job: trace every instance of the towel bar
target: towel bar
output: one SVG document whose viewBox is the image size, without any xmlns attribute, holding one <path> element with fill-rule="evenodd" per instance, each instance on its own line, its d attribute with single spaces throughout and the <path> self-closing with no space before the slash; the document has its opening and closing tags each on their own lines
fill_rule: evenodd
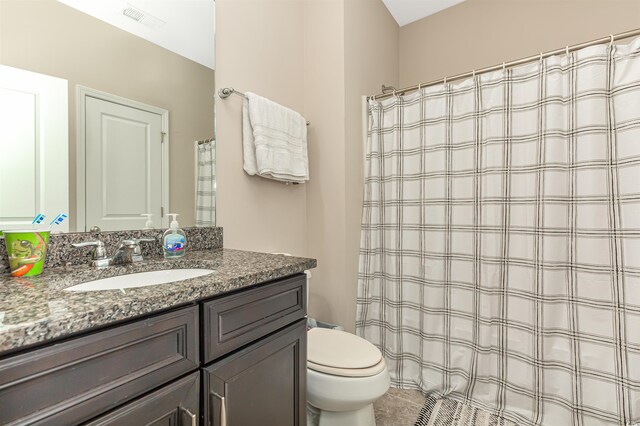
<svg viewBox="0 0 640 426">
<path fill-rule="evenodd" d="M 232 87 L 226 87 L 218 90 L 218 95 L 221 99 L 225 99 L 229 97 L 231 94 L 235 94 L 244 98 L 247 99 L 247 96 L 243 93 L 236 90 Z M 306 120 L 306 125 L 309 126 L 311 122 L 307 121 Z"/>
</svg>

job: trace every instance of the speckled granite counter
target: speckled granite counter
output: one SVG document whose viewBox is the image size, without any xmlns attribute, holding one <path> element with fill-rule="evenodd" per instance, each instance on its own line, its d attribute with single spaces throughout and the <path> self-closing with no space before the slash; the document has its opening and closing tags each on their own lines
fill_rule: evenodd
<svg viewBox="0 0 640 426">
<path fill-rule="evenodd" d="M 96 269 L 88 266 L 63 267 L 46 269 L 39 277 L 12 278 L 9 274 L 0 274 L 0 356 L 42 342 L 128 319 L 207 298 L 267 281 L 298 273 L 316 266 L 316 261 L 312 259 L 225 249 L 190 251 L 184 258 L 175 260 L 154 259 L 150 258 L 139 264 Z M 64 288 L 83 282 L 124 274 L 171 268 L 206 268 L 215 270 L 213 274 L 178 282 L 131 289 L 84 292 L 67 292 Z"/>
</svg>

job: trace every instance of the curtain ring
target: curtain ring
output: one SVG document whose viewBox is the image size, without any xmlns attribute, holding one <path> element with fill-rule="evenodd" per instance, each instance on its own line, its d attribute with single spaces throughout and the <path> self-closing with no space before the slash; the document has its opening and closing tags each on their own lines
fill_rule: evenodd
<svg viewBox="0 0 640 426">
<path fill-rule="evenodd" d="M 418 86 L 418 91 L 421 91 L 421 83 L 419 83 Z"/>
<path fill-rule="evenodd" d="M 448 84 L 447 83 L 447 78 L 445 75 L 443 82 L 444 85 Z"/>
<path fill-rule="evenodd" d="M 396 91 L 394 88 L 393 92 L 392 92 L 394 97 L 397 97 Z"/>
<path fill-rule="evenodd" d="M 569 46 L 566 46 L 565 48 L 565 52 L 566 56 L 569 56 L 570 52 L 569 51 Z"/>
<path fill-rule="evenodd" d="M 503 72 L 507 71 L 506 70 L 506 62 L 503 62 L 502 67 Z"/>
<path fill-rule="evenodd" d="M 539 61 L 542 62 L 543 60 L 543 54 L 541 51 L 540 54 Z"/>
<path fill-rule="evenodd" d="M 474 70 L 476 69 L 472 70 L 472 79 L 475 79 L 476 74 L 476 70 Z"/>
<path fill-rule="evenodd" d="M 614 37 L 611 33 L 610 36 L 610 41 L 609 46 L 612 47 L 614 42 Z"/>
</svg>

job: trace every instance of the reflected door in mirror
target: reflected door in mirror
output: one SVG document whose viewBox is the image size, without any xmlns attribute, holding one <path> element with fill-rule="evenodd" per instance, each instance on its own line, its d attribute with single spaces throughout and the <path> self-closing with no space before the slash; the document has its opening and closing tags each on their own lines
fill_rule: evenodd
<svg viewBox="0 0 640 426">
<path fill-rule="evenodd" d="M 69 214 L 68 181 L 68 115 L 67 80 L 6 66 L 0 65 L 0 230 L 30 228 L 34 217 L 40 213 L 47 216 L 46 223 L 60 213 Z M 68 230 L 68 221 L 64 221 L 58 229 L 64 231 Z"/>
<path fill-rule="evenodd" d="M 104 230 L 138 229 L 145 222 L 141 218 L 142 213 L 152 213 L 157 227 L 160 223 L 161 217 L 163 175 L 162 170 L 162 115 L 105 100 L 89 97 L 86 100 L 86 197 L 86 229 L 97 226 Z"/>
</svg>

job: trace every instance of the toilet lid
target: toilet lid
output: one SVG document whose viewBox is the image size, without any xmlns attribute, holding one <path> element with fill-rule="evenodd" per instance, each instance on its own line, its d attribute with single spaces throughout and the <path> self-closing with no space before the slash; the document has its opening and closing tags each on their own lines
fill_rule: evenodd
<svg viewBox="0 0 640 426">
<path fill-rule="evenodd" d="M 307 349 L 308 363 L 320 366 L 325 366 L 338 369 L 367 369 L 371 367 L 378 366 L 382 360 L 382 354 L 373 344 L 353 334 L 344 331 L 322 328 L 314 328 L 308 331 Z"/>
<path fill-rule="evenodd" d="M 375 376 L 386 371 L 386 364 L 383 357 L 378 364 L 371 367 L 364 368 L 348 369 L 332 367 L 314 363 L 310 361 L 307 361 L 307 368 L 314 371 L 327 374 L 334 376 L 353 377 L 368 377 Z"/>
</svg>

